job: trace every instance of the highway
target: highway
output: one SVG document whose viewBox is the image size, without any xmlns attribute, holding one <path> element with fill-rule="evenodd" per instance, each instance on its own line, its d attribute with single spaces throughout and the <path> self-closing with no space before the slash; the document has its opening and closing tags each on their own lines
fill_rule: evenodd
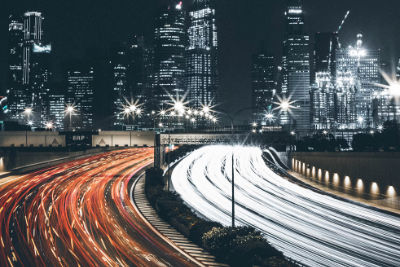
<svg viewBox="0 0 400 267">
<path fill-rule="evenodd" d="M 1 180 L 0 193 L 0 266 L 196 266 L 181 255 L 166 241 L 158 236 L 141 218 L 129 195 L 129 187 L 137 176 L 153 161 L 153 148 L 136 148 L 105 153 L 59 165 L 17 177 Z"/>
<path fill-rule="evenodd" d="M 272 245 L 284 253 L 284 255 L 304 265 L 313 266 L 400 266 L 400 218 L 390 214 L 362 204 L 338 198 L 309 187 L 301 185 L 278 175 L 269 168 L 263 158 L 262 150 L 256 147 L 228 146 L 208 146 L 195 151 L 180 162 L 174 170 L 171 179 L 172 187 L 179 193 L 186 203 L 202 216 L 227 226 L 231 225 L 231 156 L 234 152 L 236 215 L 237 225 L 250 225 L 261 231 Z"/>
</svg>

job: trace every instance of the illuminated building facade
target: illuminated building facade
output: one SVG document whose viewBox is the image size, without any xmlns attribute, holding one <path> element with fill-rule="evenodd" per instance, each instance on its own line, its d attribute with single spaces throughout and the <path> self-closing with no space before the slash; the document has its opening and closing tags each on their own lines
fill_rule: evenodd
<svg viewBox="0 0 400 267">
<path fill-rule="evenodd" d="M 335 89 L 331 73 L 327 71 L 320 71 L 315 73 L 315 81 L 311 87 L 311 99 L 312 107 L 311 111 L 312 115 L 312 125 L 314 130 L 326 129 L 330 129 L 336 120 L 335 115 L 335 108 L 334 104 L 335 96 L 334 91 Z"/>
<path fill-rule="evenodd" d="M 34 44 L 41 44 L 43 37 L 43 27 L 42 29 L 44 19 L 41 12 L 26 12 L 23 17 L 24 31 L 24 35 L 23 58 L 23 84 L 28 85 L 30 84 L 31 73 L 31 63 L 32 63 L 31 59 L 33 47 Z"/>
<path fill-rule="evenodd" d="M 9 28 L 8 37 L 8 68 L 7 87 L 8 105 L 7 112 L 10 119 L 15 120 L 23 121 L 25 119 L 23 112 L 26 107 L 27 103 L 27 96 L 25 91 L 22 85 L 23 69 L 23 41 L 24 37 L 23 24 L 22 20 L 13 16 L 10 16 Z"/>
<path fill-rule="evenodd" d="M 67 72 L 67 105 L 72 105 L 76 108 L 76 113 L 72 117 L 73 119 L 71 127 L 67 124 L 65 128 L 70 128 L 78 129 L 91 130 L 93 126 L 94 106 L 93 107 L 94 97 L 94 68 L 89 66 L 90 67 L 81 67 L 72 69 Z"/>
<path fill-rule="evenodd" d="M 186 83 L 188 90 L 190 103 L 194 108 L 198 108 L 202 105 L 209 105 L 213 102 L 218 102 L 218 89 L 219 85 L 218 74 L 218 37 L 216 21 L 215 0 L 195 0 L 189 12 L 189 22 L 188 35 L 189 43 L 186 49 Z"/>
<path fill-rule="evenodd" d="M 253 56 L 252 63 L 252 97 L 253 117 L 253 121 L 260 125 L 266 125 L 271 122 L 272 116 L 268 121 L 267 114 L 273 114 L 273 106 L 274 98 L 276 95 L 276 87 L 277 85 L 275 79 L 276 75 L 275 58 L 264 53 L 260 53 Z"/>
<path fill-rule="evenodd" d="M 51 45 L 44 42 L 43 33 L 43 24 L 44 18 L 40 12 L 26 12 L 23 17 L 23 34 L 22 57 L 22 82 L 25 99 L 24 101 L 25 105 L 24 109 L 30 107 L 34 110 L 31 119 L 34 127 L 44 127 L 49 120 L 49 93 L 50 89 L 49 85 L 52 75 L 50 68 L 50 60 L 52 49 Z"/>
<path fill-rule="evenodd" d="M 161 9 L 161 11 L 156 20 L 155 35 L 154 58 L 154 87 L 153 96 L 156 100 L 155 106 L 150 109 L 158 110 L 163 107 L 166 108 L 169 101 L 170 101 L 169 94 L 174 95 L 178 94 L 182 96 L 185 92 L 184 82 L 185 72 L 185 50 L 186 42 L 185 19 L 185 13 L 182 2 L 173 1 L 170 5 Z"/>
<path fill-rule="evenodd" d="M 280 117 L 282 126 L 289 126 L 291 130 L 297 131 L 301 133 L 306 133 L 311 129 L 310 106 L 310 64 L 309 41 L 309 37 L 304 30 L 304 25 L 303 0 L 289 0 L 285 14 L 286 29 L 283 45 L 282 70 L 282 79 L 281 92 L 282 96 L 289 98 L 294 101 L 293 106 L 295 106 L 293 112 L 282 112 Z"/>
<path fill-rule="evenodd" d="M 381 65 L 380 54 L 380 50 L 366 49 L 363 45 L 362 35 L 358 33 L 356 45 L 343 48 L 337 50 L 337 56 L 336 71 L 337 75 L 336 82 L 336 89 L 338 96 L 338 100 L 336 104 L 340 108 L 337 115 L 339 119 L 339 128 L 366 128 L 374 126 L 374 111 L 372 103 L 374 93 L 378 93 L 383 90 L 376 85 L 381 83 L 380 67 Z M 343 107 L 349 107 L 344 110 Z"/>
<path fill-rule="evenodd" d="M 311 104 L 312 126 L 313 130 L 328 129 L 333 128 L 337 119 L 335 105 L 335 88 L 336 66 L 336 52 L 339 47 L 338 33 L 324 32 L 322 33 L 317 33 L 315 37 L 314 62 L 314 77 L 311 89 Z"/>
<path fill-rule="evenodd" d="M 54 86 L 54 87 L 50 90 L 48 99 L 49 107 L 49 121 L 52 122 L 54 128 L 58 130 L 64 130 L 64 116 L 66 103 L 65 98 L 66 96 L 64 91 Z"/>
<path fill-rule="evenodd" d="M 127 76 L 128 72 L 128 53 L 126 45 L 121 43 L 122 44 L 115 45 L 112 49 L 111 56 L 112 80 L 113 91 L 112 95 L 113 115 L 113 128 L 120 129 L 124 126 L 124 121 L 123 106 L 126 105 L 126 100 L 129 96 L 128 89 L 128 80 Z"/>
</svg>

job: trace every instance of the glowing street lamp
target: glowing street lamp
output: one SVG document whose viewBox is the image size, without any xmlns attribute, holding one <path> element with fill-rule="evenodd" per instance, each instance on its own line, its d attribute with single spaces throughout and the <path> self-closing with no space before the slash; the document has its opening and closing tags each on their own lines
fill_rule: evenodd
<svg viewBox="0 0 400 267">
<path fill-rule="evenodd" d="M 134 113 L 135 111 L 136 113 L 137 107 L 136 105 L 135 105 L 130 105 L 129 108 L 130 111 Z"/>
<path fill-rule="evenodd" d="M 65 111 L 65 115 L 68 116 L 69 116 L 69 125 L 71 129 L 72 127 L 72 116 L 76 114 L 76 110 L 74 106 L 72 105 L 67 105 Z"/>
<path fill-rule="evenodd" d="M 124 108 L 124 113 L 127 117 L 131 112 L 131 111 L 129 107 L 125 107 L 127 108 Z"/>
<path fill-rule="evenodd" d="M 54 126 L 52 122 L 47 122 L 46 125 L 46 129 L 50 130 L 53 129 Z"/>
<path fill-rule="evenodd" d="M 24 112 L 28 117 L 29 117 L 33 112 L 32 108 L 29 107 L 25 109 Z"/>
<path fill-rule="evenodd" d="M 265 116 L 268 121 L 271 122 L 273 121 L 275 117 L 273 113 L 267 113 Z"/>
</svg>

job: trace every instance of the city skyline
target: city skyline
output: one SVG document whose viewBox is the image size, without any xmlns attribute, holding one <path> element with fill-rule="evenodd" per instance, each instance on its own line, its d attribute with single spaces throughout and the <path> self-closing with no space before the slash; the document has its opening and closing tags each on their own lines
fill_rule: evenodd
<svg viewBox="0 0 400 267">
<path fill-rule="evenodd" d="M 279 33 L 271 33 L 273 28 L 281 29 L 284 23 L 283 12 L 283 4 L 255 1 L 241 7 L 244 14 L 238 13 L 240 5 L 237 1 L 226 2 L 221 0 L 218 4 L 217 22 L 221 47 L 220 52 L 220 61 L 221 91 L 226 100 L 224 102 L 228 109 L 232 106 L 250 106 L 251 96 L 250 67 L 251 55 L 259 49 L 261 43 L 265 43 L 264 48 L 271 54 L 280 55 L 280 44 Z M 393 50 L 398 40 L 389 40 L 382 37 L 384 33 L 391 33 L 396 39 L 394 28 L 390 32 L 389 19 L 393 19 L 389 10 L 378 6 L 374 10 L 376 17 L 380 17 L 379 21 L 367 19 L 370 8 L 370 1 L 364 1 L 362 5 L 351 3 L 346 4 L 339 0 L 334 7 L 317 3 L 310 0 L 304 3 L 306 26 L 306 32 L 313 38 L 315 31 L 335 31 L 347 9 L 351 9 L 352 13 L 341 33 L 341 40 L 343 44 L 350 44 L 356 33 L 360 32 L 368 36 L 366 45 L 374 49 L 381 49 L 383 53 L 382 58 L 387 62 L 391 59 L 396 58 L 399 52 Z M 51 40 L 55 51 L 56 58 L 55 63 L 56 69 L 66 57 L 79 57 L 91 44 L 86 39 L 93 36 L 95 32 L 85 31 L 88 36 L 84 37 L 85 29 L 91 29 L 93 21 L 85 22 L 81 20 L 83 28 L 77 32 L 77 22 L 70 21 L 70 30 L 74 32 L 77 37 L 83 37 L 80 45 L 76 44 L 77 40 L 71 39 L 69 47 L 67 42 L 61 44 L 61 40 L 72 34 L 64 28 L 65 21 L 55 23 L 55 14 L 59 7 L 53 4 L 46 5 L 45 2 L 40 2 L 38 6 L 45 16 L 46 34 L 47 40 Z M 109 27 L 115 28 L 114 37 L 102 36 L 104 43 L 93 49 L 103 51 L 99 54 L 105 53 L 104 47 L 110 46 L 113 41 L 124 40 L 127 36 L 137 33 L 151 36 L 154 17 L 150 16 L 147 20 L 143 14 L 137 18 L 145 21 L 142 27 L 133 22 L 131 27 L 120 23 L 121 19 L 113 19 L 113 15 L 106 12 L 107 17 L 111 18 Z M 7 13 L 5 20 L 12 13 L 22 12 L 31 9 L 28 3 L 25 8 L 21 3 L 17 8 L 13 8 L 8 2 L 5 9 Z M 156 0 L 146 4 L 140 3 L 138 7 L 147 14 L 154 14 L 157 5 Z M 71 2 L 69 10 L 64 16 L 81 17 L 83 12 L 73 13 L 74 6 Z M 63 37 L 54 33 L 57 26 L 65 30 Z M 395 1 L 387 1 L 389 6 L 395 6 Z M 105 11 L 101 5 L 92 9 Z M 106 27 L 104 34 L 110 34 L 110 29 Z M 56 71 L 56 77 L 60 78 L 60 71 Z M 323 16 L 324 12 L 329 12 L 329 17 Z M 237 20 L 232 21 L 233 15 L 237 15 Z M 385 20 L 379 14 L 385 12 Z M 125 4 L 121 2 L 121 7 L 113 7 L 118 10 Z M 3 50 L 0 58 L 5 58 Z M 2 10 L 2 21 L 4 21 L 4 14 Z M 97 17 L 100 13 L 95 12 L 94 16 Z M 2 87 L 4 91 L 4 82 L 1 82 Z M 251 39 L 244 38 L 252 35 Z M 100 25 L 105 24 L 97 20 Z M 274 35 L 276 38 L 267 38 Z M 241 34 L 242 40 L 238 40 Z M 232 66 L 238 66 L 234 70 Z M 321 22 L 316 25 L 315 21 Z M 379 33 L 378 29 L 382 29 Z"/>
</svg>

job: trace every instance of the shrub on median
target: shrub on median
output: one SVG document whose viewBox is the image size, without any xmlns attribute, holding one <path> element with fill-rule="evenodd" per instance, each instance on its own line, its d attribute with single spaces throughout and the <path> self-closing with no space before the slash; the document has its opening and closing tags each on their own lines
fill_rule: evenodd
<svg viewBox="0 0 400 267">
<path fill-rule="evenodd" d="M 261 233 L 250 227 L 237 227 L 239 228 L 224 227 L 220 224 L 216 222 L 210 222 L 198 217 L 190 208 L 185 205 L 183 201 L 177 194 L 163 190 L 164 186 L 163 181 L 162 172 L 150 168 L 146 173 L 146 183 L 145 187 L 147 198 L 160 217 L 169 223 L 193 242 L 209 251 L 219 260 L 227 263 L 234 267 L 259 266 L 296 266 L 285 260 L 282 254 L 271 246 L 262 236 Z"/>
</svg>

